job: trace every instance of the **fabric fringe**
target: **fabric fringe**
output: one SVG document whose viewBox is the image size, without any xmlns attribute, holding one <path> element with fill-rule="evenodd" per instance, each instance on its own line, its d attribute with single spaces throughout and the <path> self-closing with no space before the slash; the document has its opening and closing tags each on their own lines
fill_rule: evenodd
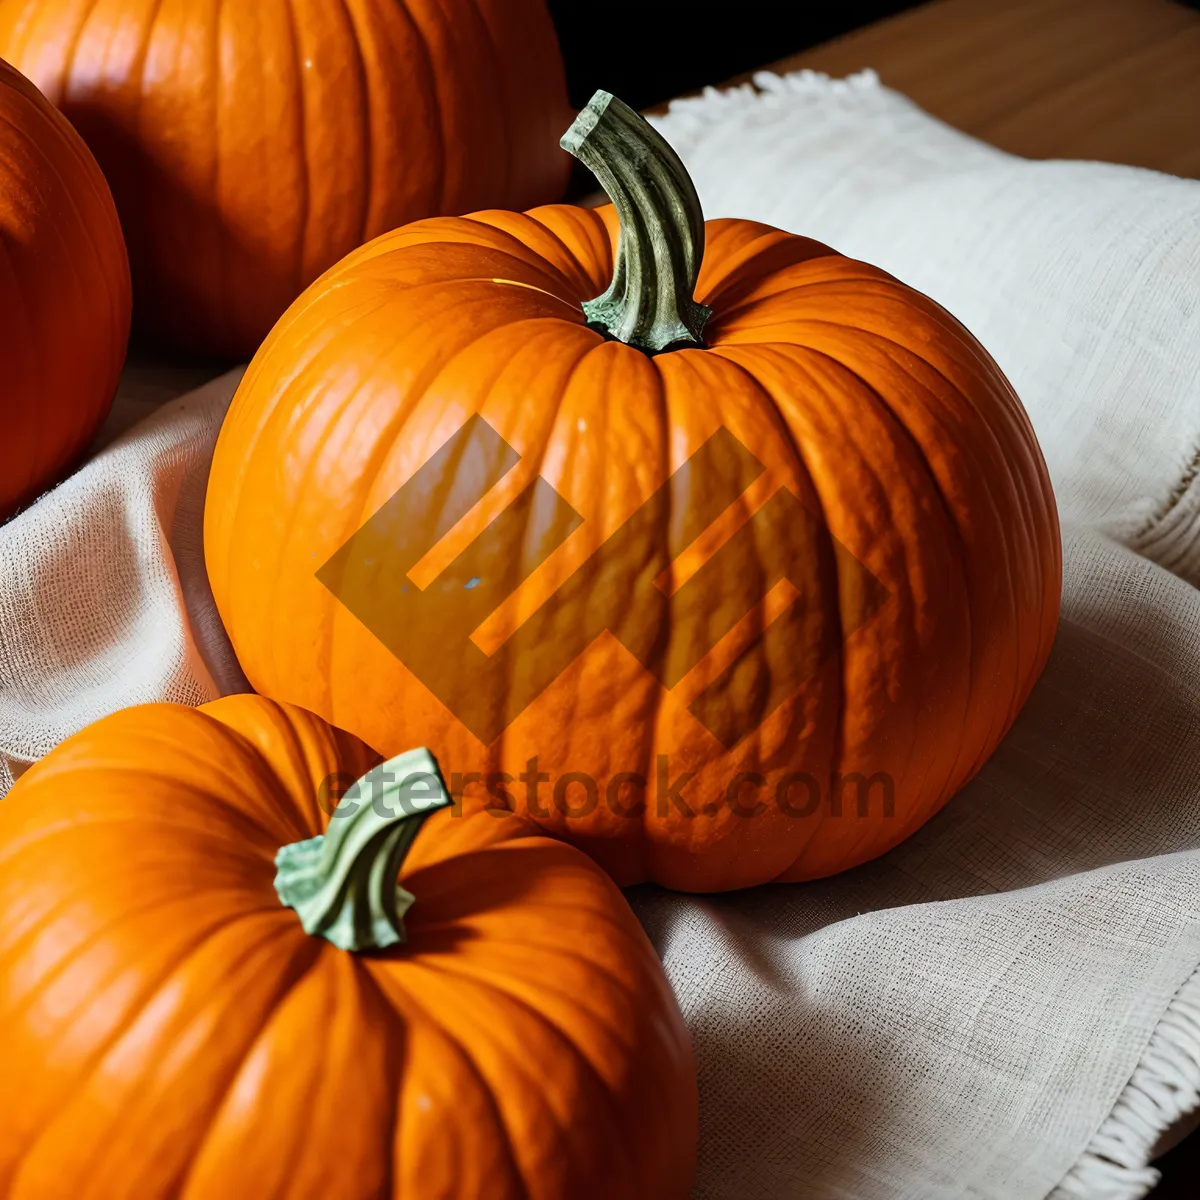
<svg viewBox="0 0 1200 1200">
<path fill-rule="evenodd" d="M 774 109 L 796 95 L 826 98 L 838 97 L 850 101 L 868 94 L 874 95 L 881 89 L 879 78 L 874 70 L 868 68 L 845 78 L 833 78 L 825 74 L 807 69 L 781 75 L 768 71 L 761 71 L 754 74 L 752 83 L 745 83 L 724 89 L 709 86 L 699 95 L 671 101 L 667 109 L 673 126 L 691 132 L 729 120 L 733 116 L 758 106 Z"/>
<path fill-rule="evenodd" d="M 1166 1132 L 1200 1106 L 1200 968 L 1177 992 L 1153 1033 L 1137 1067 L 1110 1114 L 1093 1137 L 1083 1155 L 1048 1199 L 1052 1200 L 1140 1200 L 1160 1181 L 1160 1172 L 1149 1164 L 1158 1142 Z"/>
</svg>

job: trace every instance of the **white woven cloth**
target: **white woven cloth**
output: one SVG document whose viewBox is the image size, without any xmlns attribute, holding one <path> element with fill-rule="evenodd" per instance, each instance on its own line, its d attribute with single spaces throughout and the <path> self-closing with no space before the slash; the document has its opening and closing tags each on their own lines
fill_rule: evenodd
<svg viewBox="0 0 1200 1200">
<path fill-rule="evenodd" d="M 659 123 L 693 170 L 708 215 L 746 215 L 806 233 L 887 268 L 947 305 L 991 348 L 1027 404 L 1051 466 L 1065 522 L 1066 580 L 1062 629 L 1047 672 L 1010 736 L 975 782 L 914 838 L 880 861 L 823 884 L 767 888 L 709 901 L 640 889 L 631 897 L 660 951 L 695 1038 L 701 1075 L 702 1137 L 696 1195 L 704 1200 L 1022 1200 L 1141 1197 L 1156 1179 L 1148 1160 L 1163 1132 L 1200 1104 L 1200 594 L 1200 254 L 1200 184 L 1115 166 L 1016 160 L 943 127 L 867 75 L 842 84 L 804 74 L 678 104 Z M 148 410 L 71 479 L 0 530 L 0 780 L 97 715 L 151 698 L 197 702 L 244 685 L 204 585 L 199 510 L 211 447 L 236 374 L 159 408 L 163 395 L 190 382 L 132 371 L 108 437 Z"/>
<path fill-rule="evenodd" d="M 194 381 L 194 372 L 127 368 L 119 396 L 91 462 L 0 529 L 0 796 L 11 786 L 13 776 L 85 725 L 123 707 L 159 700 L 198 705 L 229 691 L 249 690 L 223 631 L 207 584 L 202 545 L 203 499 L 216 435 L 242 372 L 234 372 L 178 399 L 171 398 Z"/>
</svg>

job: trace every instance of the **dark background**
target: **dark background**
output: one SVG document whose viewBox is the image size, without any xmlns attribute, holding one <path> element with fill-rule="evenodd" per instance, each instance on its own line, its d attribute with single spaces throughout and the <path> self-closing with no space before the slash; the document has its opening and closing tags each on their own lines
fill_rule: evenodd
<svg viewBox="0 0 1200 1200">
<path fill-rule="evenodd" d="M 1193 1133 L 1174 1149 L 1154 1164 L 1162 1173 L 1162 1183 L 1147 1196 L 1147 1200 L 1194 1200 L 1200 1192 L 1200 1133 Z"/>
<path fill-rule="evenodd" d="M 692 0 L 608 0 L 602 5 L 586 0 L 550 0 L 549 6 L 557 27 L 567 69 L 570 98 L 575 107 L 582 107 L 598 87 L 610 91 L 635 108 L 643 109 L 756 69 L 891 14 L 915 6 L 910 0 L 849 0 L 843 3 L 805 4 L 800 0 Z"/>
</svg>

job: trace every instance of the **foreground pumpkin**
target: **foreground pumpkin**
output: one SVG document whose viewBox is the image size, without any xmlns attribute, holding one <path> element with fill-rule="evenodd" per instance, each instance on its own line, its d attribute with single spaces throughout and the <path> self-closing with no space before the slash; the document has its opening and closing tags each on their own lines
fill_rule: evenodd
<svg viewBox="0 0 1200 1200">
<path fill-rule="evenodd" d="M 618 102 L 600 93 L 564 140 L 604 181 L 616 210 L 561 207 L 420 222 L 374 241 L 327 274 L 285 316 L 250 367 L 219 438 L 207 501 L 205 550 L 216 600 L 246 673 L 259 691 L 310 707 L 392 753 L 412 738 L 430 746 L 468 794 L 489 793 L 592 852 L 623 884 L 648 878 L 693 891 L 826 876 L 883 853 L 922 824 L 979 769 L 1013 721 L 1046 661 L 1057 622 L 1061 581 L 1059 528 L 1047 471 L 1024 410 L 1000 371 L 971 335 L 940 307 L 881 271 L 806 239 L 741 219 L 704 222 L 683 166 L 652 128 Z"/>
<path fill-rule="evenodd" d="M 378 756 L 308 713 L 242 695 L 195 710 L 165 705 L 126 710 L 74 736 L 23 777 L 0 808 L 0 1192 L 16 1200 L 38 1197 L 299 1196 L 438 1198 L 681 1198 L 687 1195 L 695 1148 L 697 1091 L 686 1031 L 650 944 L 614 885 L 586 857 L 511 816 L 445 809 L 435 765 L 420 752 L 372 772 Z M 337 807 L 337 794 L 366 771 L 364 779 Z"/>
<path fill-rule="evenodd" d="M 76 132 L 27 79 L 0 60 L 0 521 L 53 482 L 90 441 L 109 409 L 124 360 L 130 320 L 129 266 L 116 212 L 102 173 Z"/>
<path fill-rule="evenodd" d="M 25 71 L 80 129 L 112 184 L 133 262 L 137 326 L 152 337 L 203 354 L 249 357 L 289 303 L 319 274 L 364 241 L 415 218 L 494 205 L 520 207 L 557 199 L 565 186 L 569 161 L 555 143 L 567 110 L 564 71 L 545 0 L 275 0 L 203 5 L 137 0 L 0 0 L 0 54 Z"/>
</svg>

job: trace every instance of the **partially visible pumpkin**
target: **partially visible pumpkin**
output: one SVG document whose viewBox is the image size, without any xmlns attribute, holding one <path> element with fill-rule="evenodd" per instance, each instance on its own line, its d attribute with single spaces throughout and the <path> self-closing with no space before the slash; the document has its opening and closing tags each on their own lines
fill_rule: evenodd
<svg viewBox="0 0 1200 1200">
<path fill-rule="evenodd" d="M 544 0 L 262 0 L 198 5 L 175 0 L 0 0 L 0 54 L 19 66 L 75 122 L 105 170 L 116 197 L 134 268 L 136 326 L 150 336 L 191 352 L 248 358 L 292 299 L 328 267 L 366 240 L 413 219 L 489 206 L 522 207 L 557 199 L 565 186 L 570 160 L 556 144 L 567 109 L 564 69 Z"/>
<path fill-rule="evenodd" d="M 652 948 L 618 890 L 588 858 L 509 814 L 449 809 L 374 826 L 378 812 L 400 812 L 394 794 L 360 787 L 358 809 L 329 817 L 346 785 L 378 762 L 367 746 L 307 713 L 240 695 L 194 710 L 166 704 L 126 710 L 72 737 L 21 778 L 0 809 L 0 1194 L 10 1198 L 307 1197 L 493 1200 L 680 1200 L 688 1194 L 695 1150 L 698 1097 L 687 1033 Z M 311 894 L 311 872 L 296 868 L 331 824 L 346 829 L 328 885 L 330 905 L 349 919 L 334 927 L 284 908 L 273 884 L 278 852 L 280 894 Z M 398 882 L 416 899 L 400 924 L 395 865 L 407 846 Z"/>
<path fill-rule="evenodd" d="M 70 123 L 19 73 L 0 60 L 0 521 L 56 480 L 93 436 L 109 409 L 124 360 L 130 321 L 129 265 L 113 201 L 99 167 Z"/>
</svg>

